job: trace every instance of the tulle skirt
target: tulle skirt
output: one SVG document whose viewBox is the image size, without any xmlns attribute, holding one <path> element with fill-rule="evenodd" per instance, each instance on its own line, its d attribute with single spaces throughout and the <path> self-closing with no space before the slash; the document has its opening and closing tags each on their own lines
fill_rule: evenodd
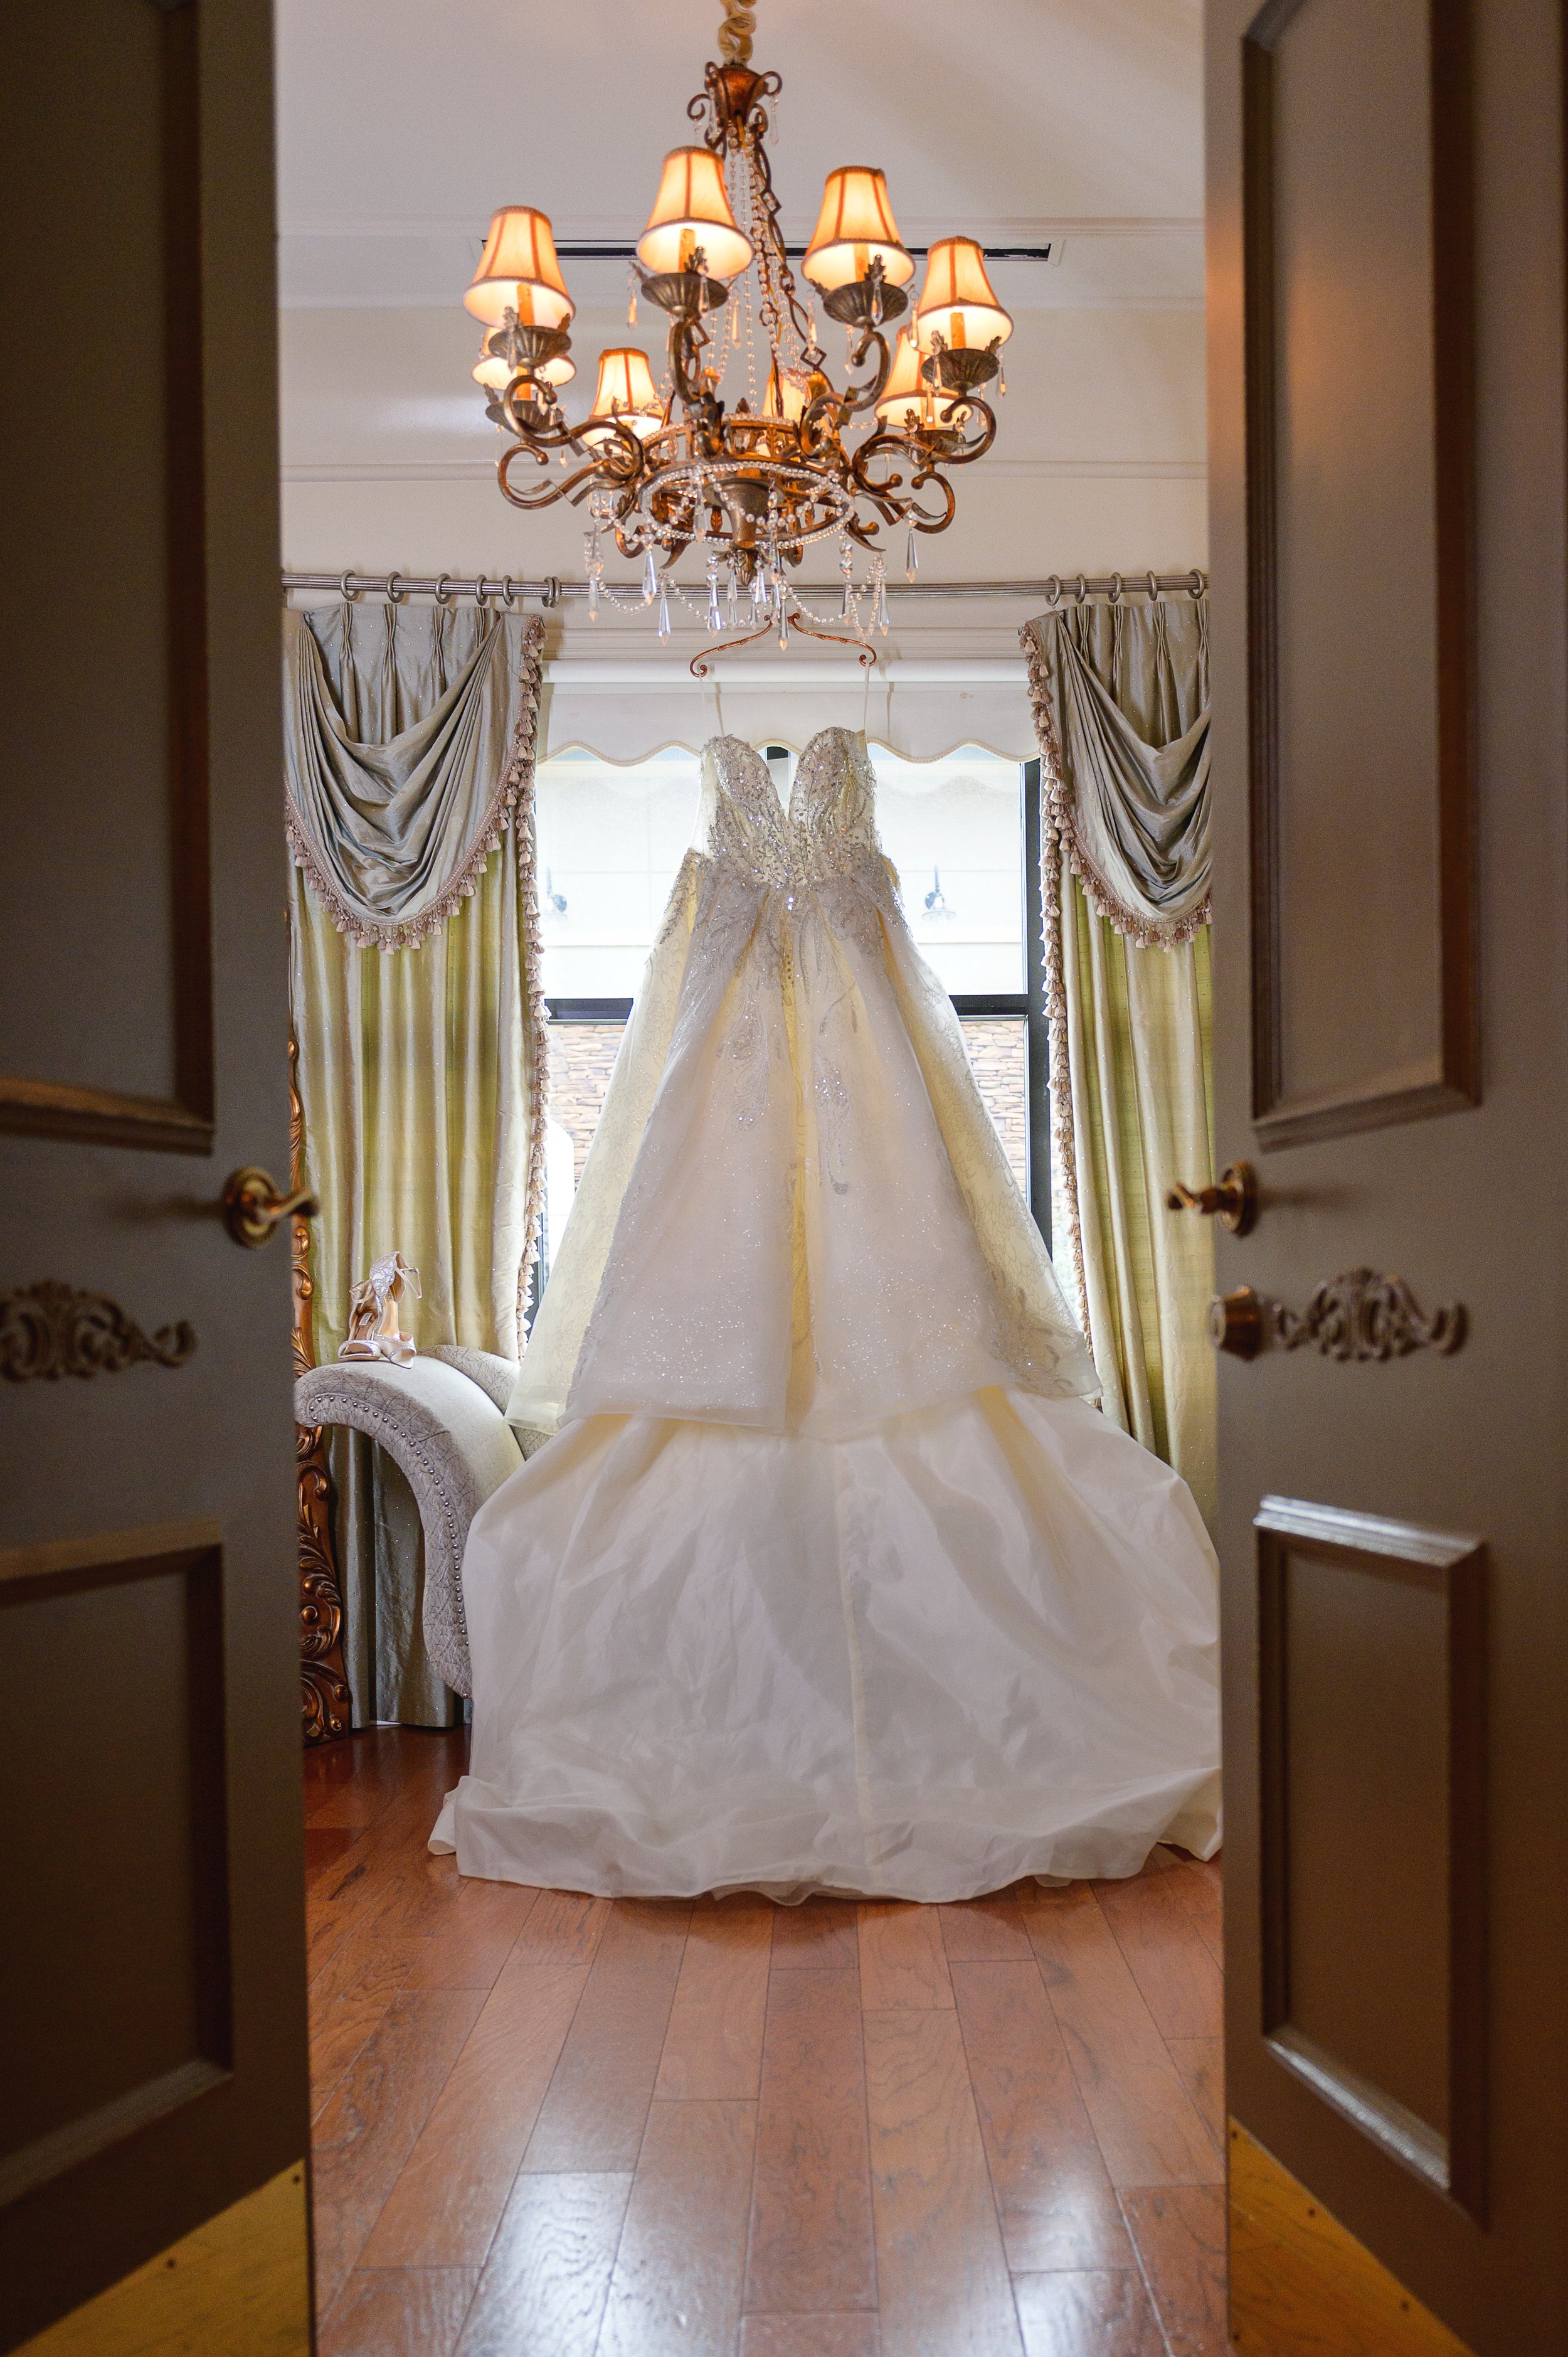
<svg viewBox="0 0 1568 2357">
<path fill-rule="evenodd" d="M 826 1891 L 933 1901 L 970 1898 L 1026 1877 L 1130 1876 L 1161 1839 L 1208 1857 L 1219 1844 L 1216 1564 L 1202 1522 L 1181 1480 L 1084 1403 L 992 1388 L 836 1441 L 643 1415 L 591 1417 L 569 1426 L 498 1491 L 474 1521 L 463 1583 L 476 1680 L 472 1770 L 447 1799 L 430 1846 L 456 1853 L 463 1874 L 615 1896 L 676 1897 L 750 1888 L 787 1901 Z"/>
</svg>

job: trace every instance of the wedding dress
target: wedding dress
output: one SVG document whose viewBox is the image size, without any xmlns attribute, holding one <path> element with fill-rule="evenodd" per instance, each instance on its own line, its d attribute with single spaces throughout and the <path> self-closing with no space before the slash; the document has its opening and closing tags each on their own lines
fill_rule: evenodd
<svg viewBox="0 0 1568 2357">
<path fill-rule="evenodd" d="M 702 815 L 639 995 L 509 1412 L 521 1437 L 553 1433 L 475 1517 L 462 1573 L 475 1686 L 472 1761 L 430 1839 L 467 1874 L 613 1895 L 682 1896 L 748 1887 L 790 1900 L 819 1890 L 950 1901 L 1036 1877 L 1128 1876 L 1162 1838 L 1208 1857 L 1218 1845 L 1217 1579 L 1213 1552 L 1186 1485 L 1090 1405 L 1096 1375 L 974 1083 L 950 1001 L 914 948 L 874 825 L 875 780 L 862 735 L 826 730 L 804 752 L 787 812 L 760 758 L 731 737 L 703 748 Z"/>
</svg>

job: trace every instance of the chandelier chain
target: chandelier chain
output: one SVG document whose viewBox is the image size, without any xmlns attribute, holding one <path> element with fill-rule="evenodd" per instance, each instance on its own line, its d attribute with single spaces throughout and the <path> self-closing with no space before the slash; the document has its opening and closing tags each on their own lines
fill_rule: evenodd
<svg viewBox="0 0 1568 2357">
<path fill-rule="evenodd" d="M 756 7 L 753 0 L 725 0 L 725 9 L 718 38 L 720 52 L 727 64 L 746 66 L 750 64 L 756 23 Z"/>
</svg>

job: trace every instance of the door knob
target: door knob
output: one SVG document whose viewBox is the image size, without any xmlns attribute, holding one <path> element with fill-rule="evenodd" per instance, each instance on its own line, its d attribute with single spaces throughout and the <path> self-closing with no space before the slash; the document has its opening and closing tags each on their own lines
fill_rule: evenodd
<svg viewBox="0 0 1568 2357">
<path fill-rule="evenodd" d="M 1249 1162 L 1239 1161 L 1226 1167 L 1218 1184 L 1193 1190 L 1179 1182 L 1166 1193 L 1166 1208 L 1171 1211 L 1193 1210 L 1202 1216 L 1217 1217 L 1224 1230 L 1238 1235 L 1246 1235 L 1255 1224 L 1258 1209 L 1257 1175 Z"/>
<path fill-rule="evenodd" d="M 269 1242 L 283 1222 L 290 1216 L 313 1217 L 319 1211 L 319 1203 L 308 1189 L 299 1189 L 286 1196 L 281 1196 L 271 1175 L 257 1167 L 245 1167 L 234 1171 L 227 1181 L 221 1200 L 222 1218 L 231 1238 L 246 1248 L 258 1248 Z"/>
<path fill-rule="evenodd" d="M 1243 1286 L 1210 1301 L 1207 1316 L 1207 1335 L 1213 1348 L 1250 1361 L 1259 1353 L 1267 1340 L 1263 1301 L 1251 1287 Z"/>
</svg>

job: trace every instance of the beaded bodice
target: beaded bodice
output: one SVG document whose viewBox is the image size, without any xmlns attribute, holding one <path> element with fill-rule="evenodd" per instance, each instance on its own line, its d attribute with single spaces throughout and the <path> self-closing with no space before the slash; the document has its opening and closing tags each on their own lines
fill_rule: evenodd
<svg viewBox="0 0 1568 2357">
<path fill-rule="evenodd" d="M 833 726 L 813 736 L 800 759 L 787 808 L 781 803 L 767 765 L 749 745 L 731 736 L 716 737 L 704 747 L 706 848 L 713 860 L 746 880 L 789 893 L 882 861 L 875 826 L 875 777 L 862 734 Z"/>
</svg>

